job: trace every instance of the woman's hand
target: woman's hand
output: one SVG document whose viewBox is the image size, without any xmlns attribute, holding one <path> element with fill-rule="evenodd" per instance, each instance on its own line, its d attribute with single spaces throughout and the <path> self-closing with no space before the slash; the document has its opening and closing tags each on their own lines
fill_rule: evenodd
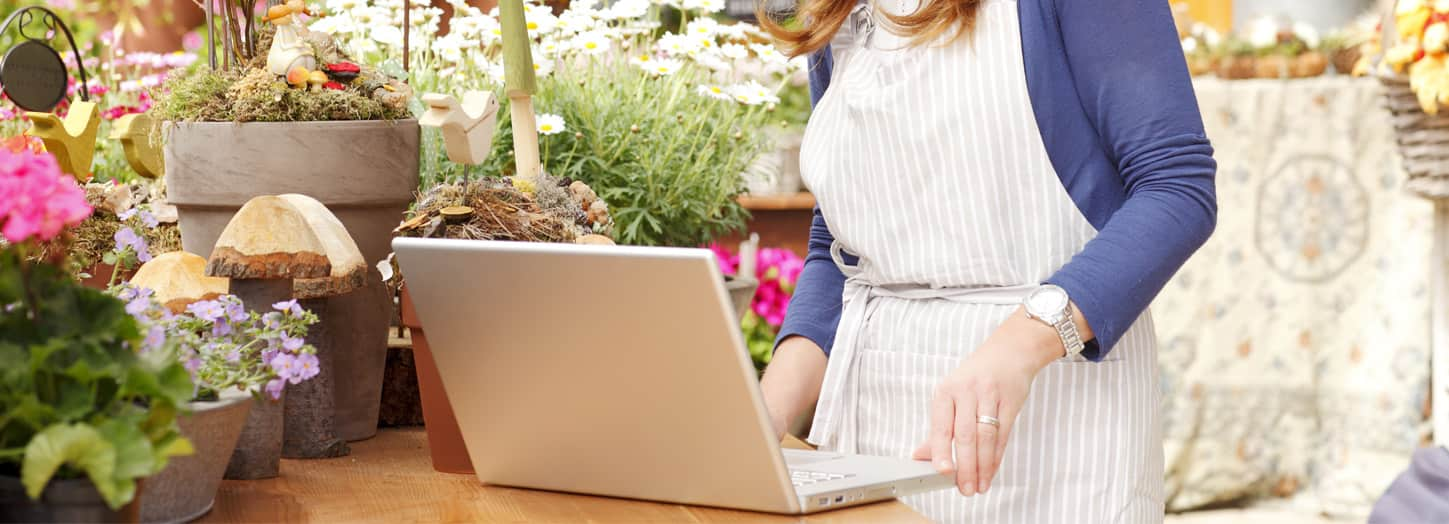
<svg viewBox="0 0 1449 524">
<path fill-rule="evenodd" d="M 1050 362 L 1064 355 L 1065 350 L 1054 329 L 1038 321 L 1028 318 L 1023 310 L 1018 310 L 954 371 L 937 386 L 930 405 L 930 431 L 926 441 L 912 455 L 917 460 L 930 460 L 941 474 L 955 477 L 958 489 L 965 496 L 986 492 L 1000 465 L 1002 455 L 1018 413 L 1024 405 L 1036 374 Z M 999 419 L 1000 426 L 978 422 L 981 414 Z"/>
</svg>

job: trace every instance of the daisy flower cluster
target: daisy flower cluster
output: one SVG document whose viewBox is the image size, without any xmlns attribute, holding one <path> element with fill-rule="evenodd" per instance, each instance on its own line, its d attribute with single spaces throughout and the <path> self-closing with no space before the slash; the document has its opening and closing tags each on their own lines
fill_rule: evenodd
<svg viewBox="0 0 1449 524">
<path fill-rule="evenodd" d="M 627 61 L 647 76 L 665 78 L 693 68 L 704 72 L 696 91 L 699 95 L 749 105 L 777 104 L 776 88 L 764 87 L 805 68 L 804 58 L 790 60 L 769 42 L 768 35 L 751 23 L 722 23 L 709 16 L 724 10 L 724 0 L 619 0 L 603 7 L 595 0 L 572 1 L 568 9 L 556 15 L 545 5 L 529 0 L 524 6 L 528 34 L 534 39 L 533 58 L 536 75 L 541 78 L 559 74 L 583 81 L 589 61 Z M 447 92 L 502 86 L 504 70 L 501 60 L 501 29 L 496 8 L 485 12 L 460 0 L 450 0 L 452 15 L 444 20 L 444 10 L 426 5 L 413 7 L 410 19 L 411 59 L 416 66 L 412 83 L 428 90 Z M 327 0 L 324 15 L 310 25 L 310 29 L 334 34 L 355 55 L 378 61 L 402 61 L 402 0 Z M 661 7 L 680 9 L 684 21 L 673 31 L 659 32 Z"/>
<path fill-rule="evenodd" d="M 142 327 L 144 338 L 137 350 L 145 353 L 161 351 L 178 359 L 190 373 L 198 389 L 197 397 L 233 388 L 278 399 L 288 384 L 297 384 L 316 376 L 321 371 L 315 348 L 304 341 L 309 326 L 317 322 L 316 315 L 301 308 L 294 299 L 274 304 L 271 311 L 260 313 L 247 311 L 238 298 L 232 295 L 191 303 L 182 311 L 173 311 L 156 301 L 151 290 L 123 284 L 111 288 L 111 294 L 126 303 L 126 310 Z"/>
</svg>

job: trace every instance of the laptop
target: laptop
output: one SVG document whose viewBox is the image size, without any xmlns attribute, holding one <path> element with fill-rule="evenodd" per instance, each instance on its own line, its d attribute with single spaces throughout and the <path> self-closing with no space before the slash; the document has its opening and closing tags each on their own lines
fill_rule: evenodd
<svg viewBox="0 0 1449 524">
<path fill-rule="evenodd" d="M 478 477 L 486 484 L 787 514 L 813 513 L 951 487 L 952 480 L 937 473 L 928 463 L 901 459 L 782 449 L 774 436 L 752 366 L 713 254 L 709 250 L 400 238 L 392 243 Z"/>
</svg>

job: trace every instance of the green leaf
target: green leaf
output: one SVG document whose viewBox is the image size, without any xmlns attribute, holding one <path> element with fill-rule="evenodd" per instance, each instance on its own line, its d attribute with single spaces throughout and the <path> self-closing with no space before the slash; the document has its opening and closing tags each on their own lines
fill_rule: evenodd
<svg viewBox="0 0 1449 524">
<path fill-rule="evenodd" d="M 68 465 L 86 473 L 109 506 L 116 509 L 128 502 L 135 489 L 132 485 L 130 496 L 114 477 L 116 457 L 115 448 L 94 428 L 85 424 L 57 424 L 37 433 L 27 446 L 21 470 L 22 482 L 29 497 L 36 500 L 62 465 Z"/>
<path fill-rule="evenodd" d="M 129 420 L 120 418 L 107 420 L 101 423 L 96 429 L 111 445 L 115 450 L 114 469 L 113 476 L 122 479 L 131 479 L 143 477 L 159 472 L 151 443 L 139 427 L 137 417 Z"/>
</svg>

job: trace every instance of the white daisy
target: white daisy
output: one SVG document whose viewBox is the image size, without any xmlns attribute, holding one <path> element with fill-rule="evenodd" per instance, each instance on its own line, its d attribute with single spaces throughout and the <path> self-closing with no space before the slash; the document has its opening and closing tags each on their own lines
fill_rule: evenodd
<svg viewBox="0 0 1449 524">
<path fill-rule="evenodd" d="M 698 51 L 697 43 L 700 41 L 681 35 L 670 33 L 662 36 L 656 43 L 658 48 L 675 56 L 692 54 Z"/>
<path fill-rule="evenodd" d="M 750 49 L 768 65 L 782 66 L 787 64 L 788 60 L 786 56 L 778 51 L 774 46 L 766 44 L 749 44 Z"/>
<path fill-rule="evenodd" d="M 723 57 L 734 60 L 738 60 L 748 57 L 749 53 L 748 49 L 742 45 L 734 43 L 727 43 L 720 46 L 719 52 Z"/>
<path fill-rule="evenodd" d="M 650 55 L 646 54 L 639 54 L 632 56 L 629 60 L 630 64 L 641 68 L 648 69 L 656 59 Z"/>
<path fill-rule="evenodd" d="M 526 24 L 530 38 L 537 38 L 541 35 L 549 34 L 553 32 L 557 26 L 557 18 L 545 10 L 541 9 L 535 9 L 526 13 Z"/>
<path fill-rule="evenodd" d="M 544 113 L 536 116 L 536 124 L 537 132 L 544 135 L 551 135 L 566 131 L 566 126 L 562 117 L 557 115 Z"/>
<path fill-rule="evenodd" d="M 665 58 L 651 60 L 649 64 L 643 69 L 653 76 L 667 76 L 676 72 L 682 67 L 682 63 L 678 60 Z"/>
<path fill-rule="evenodd" d="M 399 47 L 403 44 L 403 34 L 400 28 L 389 26 L 375 26 L 371 28 L 370 37 L 375 41 L 386 46 Z"/>
<path fill-rule="evenodd" d="M 611 49 L 612 41 L 601 32 L 597 31 L 590 31 L 581 34 L 574 38 L 570 44 L 572 48 L 589 55 L 597 55 L 605 53 Z"/>
<path fill-rule="evenodd" d="M 692 35 L 714 36 L 717 32 L 720 26 L 718 22 L 711 18 L 699 18 L 689 22 L 686 27 L 686 33 Z"/>
<path fill-rule="evenodd" d="M 768 89 L 755 81 L 751 80 L 743 83 L 732 86 L 727 89 L 729 93 L 736 101 L 746 105 L 757 105 L 767 103 L 779 103 L 778 97 Z"/>
<path fill-rule="evenodd" d="M 716 52 L 702 52 L 692 57 L 695 62 L 713 71 L 720 72 L 726 72 L 732 69 L 730 62 L 725 60 Z"/>
<path fill-rule="evenodd" d="M 702 95 L 711 98 L 721 100 L 734 100 L 734 98 L 725 87 L 713 84 L 708 84 L 706 85 L 701 85 L 697 88 L 697 92 Z"/>
</svg>

